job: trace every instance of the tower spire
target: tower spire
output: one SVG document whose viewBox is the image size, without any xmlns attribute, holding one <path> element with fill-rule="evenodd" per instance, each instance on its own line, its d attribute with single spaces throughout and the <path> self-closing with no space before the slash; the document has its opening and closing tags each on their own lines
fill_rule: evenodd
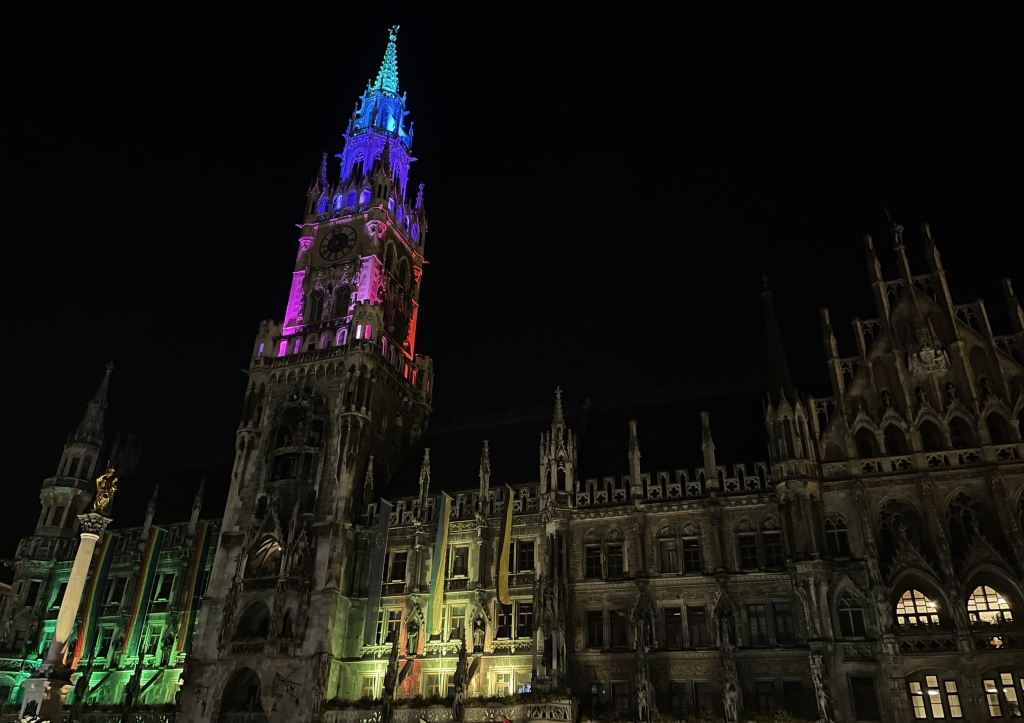
<svg viewBox="0 0 1024 723">
<path fill-rule="evenodd" d="M 113 362 L 109 362 L 106 366 L 105 374 L 92 400 L 88 403 L 86 411 L 74 435 L 75 440 L 94 444 L 98 446 L 102 446 L 104 422 L 110 375 L 114 368 Z"/>
<path fill-rule="evenodd" d="M 396 42 L 399 25 L 393 25 L 389 31 L 389 40 L 382 63 L 375 82 L 373 88 L 396 94 L 398 93 L 398 75 Z"/>
<path fill-rule="evenodd" d="M 564 424 L 561 396 L 561 392 L 560 387 L 555 389 L 555 401 L 553 422 L 553 426 L 555 426 Z"/>
<path fill-rule="evenodd" d="M 762 281 L 763 287 L 762 296 L 765 308 L 769 369 L 769 396 L 772 404 L 778 405 L 781 397 L 785 397 L 792 405 L 797 399 L 784 350 L 777 320 L 773 305 L 772 294 L 768 287 L 768 279 L 762 270 Z"/>
</svg>

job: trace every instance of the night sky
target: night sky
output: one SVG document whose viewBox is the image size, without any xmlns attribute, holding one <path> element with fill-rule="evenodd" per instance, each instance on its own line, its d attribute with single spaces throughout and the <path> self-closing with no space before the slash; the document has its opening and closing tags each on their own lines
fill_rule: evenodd
<svg viewBox="0 0 1024 723">
<path fill-rule="evenodd" d="M 253 338 L 260 320 L 283 314 L 306 189 L 324 150 L 337 154 L 355 100 L 380 65 L 390 24 L 399 23 L 399 80 L 415 125 L 413 184 L 424 180 L 430 221 L 417 350 L 435 358 L 435 418 L 548 403 L 557 384 L 569 401 L 700 385 L 763 390 L 766 369 L 759 269 L 768 271 L 795 380 L 801 390 L 828 394 L 817 309 L 831 306 L 843 356 L 855 354 L 849 318 L 876 316 L 866 279 L 862 234 L 874 233 L 888 278 L 896 274 L 883 206 L 906 227 L 907 248 L 918 273 L 924 270 L 918 225 L 930 221 L 958 304 L 983 296 L 997 333 L 1010 331 L 998 279 L 1010 275 L 1024 294 L 1018 203 L 1020 67 L 1010 18 L 978 15 L 962 7 L 950 15 L 868 13 L 851 4 L 799 13 L 776 6 L 747 12 L 727 4 L 710 11 L 668 9 L 589 17 L 466 11 L 450 14 L 337 3 L 189 9 L 138 6 L 131 16 L 82 5 L 79 15 L 27 17 L 6 27 L 2 149 L 3 292 L 9 321 L 0 391 L 4 422 L 5 494 L 0 556 L 8 558 L 36 521 L 39 483 L 54 473 L 64 439 L 77 423 L 110 358 L 116 363 L 109 396 L 112 428 L 137 422 L 144 445 L 137 479 L 123 482 L 114 524 L 137 525 L 154 480 L 162 483 L 159 519 L 183 519 L 200 476 L 213 479 L 204 515 L 220 516 Z M 716 435 L 727 436 L 728 420 L 716 420 Z"/>
</svg>

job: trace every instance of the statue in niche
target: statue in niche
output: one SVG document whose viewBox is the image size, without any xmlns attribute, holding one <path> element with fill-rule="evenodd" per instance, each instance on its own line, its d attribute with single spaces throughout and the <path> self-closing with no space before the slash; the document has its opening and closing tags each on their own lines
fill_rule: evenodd
<svg viewBox="0 0 1024 723">
<path fill-rule="evenodd" d="M 473 622 L 473 628 L 474 652 L 483 652 L 484 644 L 486 633 L 486 622 L 482 612 L 479 612 Z"/>
<path fill-rule="evenodd" d="M 920 406 L 924 406 L 929 405 L 929 401 L 926 392 L 923 387 L 919 386 L 915 389 L 916 398 Z"/>
<path fill-rule="evenodd" d="M 834 723 L 830 693 L 828 685 L 828 672 L 821 654 L 812 654 L 811 659 L 811 671 L 812 681 L 814 685 L 816 701 L 819 713 L 819 723 Z"/>
<path fill-rule="evenodd" d="M 892 408 L 893 405 L 891 393 L 887 390 L 883 390 L 880 395 L 881 402 L 884 408 Z"/>
<path fill-rule="evenodd" d="M 947 397 L 948 402 L 959 402 L 959 395 L 957 387 L 955 383 L 950 382 L 945 385 L 945 389 Z"/>
<path fill-rule="evenodd" d="M 938 337 L 930 321 L 919 315 L 915 318 L 914 329 L 914 336 L 916 340 L 917 350 L 908 356 L 908 367 L 911 374 L 921 375 L 947 371 L 949 366 L 946 352 L 940 348 Z"/>
<path fill-rule="evenodd" d="M 983 393 L 983 399 L 987 399 L 995 396 L 994 386 L 990 378 L 985 377 L 981 379 L 981 385 Z"/>
<path fill-rule="evenodd" d="M 723 698 L 725 718 L 726 723 L 739 723 L 739 688 L 737 671 L 731 648 L 723 651 Z"/>
</svg>

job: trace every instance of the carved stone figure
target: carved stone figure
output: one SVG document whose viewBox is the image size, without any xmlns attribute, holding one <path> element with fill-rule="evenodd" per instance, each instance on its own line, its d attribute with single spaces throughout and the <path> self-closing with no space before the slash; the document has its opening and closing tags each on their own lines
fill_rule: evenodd
<svg viewBox="0 0 1024 723">
<path fill-rule="evenodd" d="M 650 682 L 649 669 L 647 664 L 645 647 L 638 642 L 636 649 L 636 700 L 637 704 L 636 713 L 636 720 L 640 723 L 649 723 L 652 718 L 652 708 L 650 698 Z M 640 634 L 638 629 L 638 638 Z"/>
<path fill-rule="evenodd" d="M 951 402 L 959 401 L 959 396 L 956 384 L 952 382 L 950 382 L 945 385 L 945 389 L 948 401 Z"/>
<path fill-rule="evenodd" d="M 452 707 L 454 723 L 463 723 L 465 710 L 464 701 L 467 691 L 467 680 L 468 668 L 466 644 L 465 637 L 459 650 L 459 656 L 453 679 L 454 697 Z"/>
<path fill-rule="evenodd" d="M 815 654 L 811 655 L 811 673 L 819 715 L 819 723 L 835 723 L 832 714 L 832 706 L 830 693 L 828 685 L 828 672 L 821 654 Z"/>
</svg>

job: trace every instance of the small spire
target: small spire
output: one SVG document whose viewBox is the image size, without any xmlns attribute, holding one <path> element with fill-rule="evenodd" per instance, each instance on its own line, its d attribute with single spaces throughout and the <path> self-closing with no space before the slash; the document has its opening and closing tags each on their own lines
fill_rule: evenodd
<svg viewBox="0 0 1024 723">
<path fill-rule="evenodd" d="M 380 89 L 390 93 L 398 94 L 398 75 L 396 42 L 399 25 L 395 25 L 390 28 L 389 35 L 389 40 L 381 66 L 372 89 Z"/>
<path fill-rule="evenodd" d="M 889 231 L 896 248 L 900 248 L 903 247 L 903 237 L 904 227 L 893 220 L 888 211 L 887 208 L 884 208 L 889 226 Z"/>
<path fill-rule="evenodd" d="M 479 487 L 480 501 L 482 506 L 485 499 L 489 492 L 489 482 L 491 473 L 489 451 L 489 444 L 488 440 L 484 440 L 480 461 L 479 476 L 480 483 Z"/>
<path fill-rule="evenodd" d="M 92 401 L 95 403 L 106 405 L 110 374 L 115 369 L 112 360 L 105 365 L 105 375 L 98 388 Z"/>
<path fill-rule="evenodd" d="M 327 185 L 327 152 L 325 151 L 322 155 L 322 160 L 320 168 L 320 178 L 321 190 L 326 189 Z"/>
<path fill-rule="evenodd" d="M 761 295 L 765 305 L 769 375 L 769 395 L 773 404 L 777 404 L 782 396 L 787 398 L 791 404 L 795 404 L 796 400 L 795 392 L 783 346 L 767 277 L 762 269 L 762 278 L 763 290 Z"/>
<path fill-rule="evenodd" d="M 553 422 L 553 426 L 564 424 L 564 420 L 563 413 L 560 387 L 555 389 L 555 402 Z"/>
<path fill-rule="evenodd" d="M 159 489 L 159 484 L 155 485 L 152 493 L 147 505 L 146 513 L 148 517 L 152 518 L 155 514 Z"/>
<path fill-rule="evenodd" d="M 87 409 L 74 435 L 75 440 L 94 444 L 101 446 L 104 432 L 105 409 L 106 411 L 110 375 L 114 368 L 113 361 L 107 363 L 104 376 L 92 399 L 87 405 Z"/>
<path fill-rule="evenodd" d="M 422 208 L 424 203 L 424 189 L 425 183 L 421 182 L 418 187 L 418 191 L 415 208 L 418 210 Z"/>
<path fill-rule="evenodd" d="M 201 509 L 203 503 L 205 483 L 205 479 L 201 479 L 200 484 L 195 494 L 193 502 L 193 510 Z"/>
<path fill-rule="evenodd" d="M 717 489 L 719 485 L 715 452 L 715 448 L 710 427 L 710 421 L 709 412 L 703 410 L 700 414 L 701 418 L 701 446 L 704 463 L 705 483 L 706 487 L 710 489 Z"/>
<path fill-rule="evenodd" d="M 384 147 L 381 158 L 381 171 L 386 175 L 390 175 L 391 171 L 390 146 L 390 134 L 386 138 Z"/>
</svg>

